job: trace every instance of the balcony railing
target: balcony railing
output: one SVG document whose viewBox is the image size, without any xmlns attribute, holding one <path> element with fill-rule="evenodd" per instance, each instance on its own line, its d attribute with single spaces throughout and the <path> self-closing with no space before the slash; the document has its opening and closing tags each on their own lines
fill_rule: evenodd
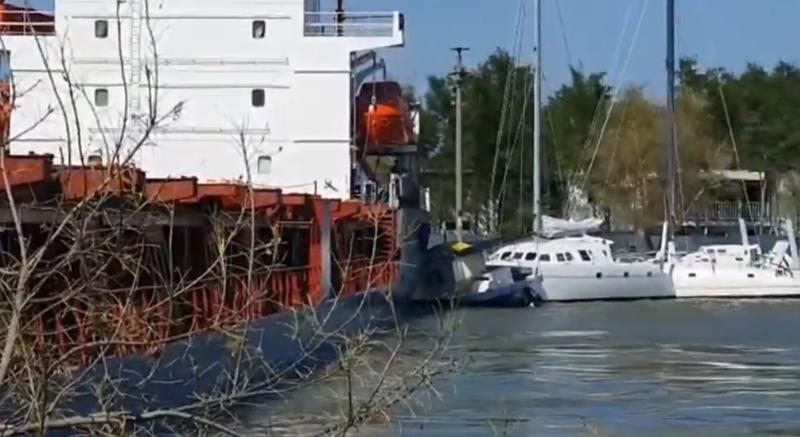
<svg viewBox="0 0 800 437">
<path fill-rule="evenodd" d="M 0 35 L 51 35 L 55 34 L 55 23 L 54 12 L 50 11 L 42 11 L 26 10 L 23 8 L 17 8 L 11 5 L 0 5 Z"/>
<path fill-rule="evenodd" d="M 305 14 L 304 36 L 317 37 L 390 37 L 403 30 L 403 16 L 396 12 L 349 12 L 340 14 L 335 12 L 314 12 Z"/>
<path fill-rule="evenodd" d="M 769 203 L 753 202 L 742 202 L 729 201 L 725 202 L 714 202 L 709 204 L 694 206 L 687 211 L 686 220 L 697 222 L 734 222 L 741 218 L 747 221 L 755 221 L 770 220 L 770 207 Z"/>
</svg>

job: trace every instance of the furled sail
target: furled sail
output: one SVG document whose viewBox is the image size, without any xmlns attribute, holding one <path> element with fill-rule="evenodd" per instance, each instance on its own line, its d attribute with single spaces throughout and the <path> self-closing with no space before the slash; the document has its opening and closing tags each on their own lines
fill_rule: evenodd
<svg viewBox="0 0 800 437">
<path fill-rule="evenodd" d="M 542 217 L 542 234 L 546 237 L 551 238 L 570 235 L 581 235 L 599 229 L 605 220 L 598 218 L 589 218 L 581 220 L 567 220 L 551 217 L 546 215 Z"/>
</svg>

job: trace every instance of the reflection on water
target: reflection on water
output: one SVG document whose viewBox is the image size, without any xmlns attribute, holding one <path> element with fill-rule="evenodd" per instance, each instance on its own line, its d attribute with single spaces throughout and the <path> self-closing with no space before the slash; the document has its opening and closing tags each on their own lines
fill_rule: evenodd
<svg viewBox="0 0 800 437">
<path fill-rule="evenodd" d="M 717 435 L 800 434 L 800 301 L 649 301 L 628 303 L 592 303 L 572 305 L 554 305 L 525 310 L 472 310 L 461 313 L 463 320 L 451 350 L 464 365 L 459 371 L 436 381 L 442 398 L 424 398 L 412 408 L 396 408 L 390 422 L 361 427 L 359 435 L 468 436 L 505 435 Z M 297 393 L 289 402 L 266 405 L 253 412 L 246 425 L 253 431 L 275 423 L 292 436 L 311 430 L 321 411 L 335 412 L 339 406 L 330 395 L 343 389 L 334 382 Z M 433 319 L 412 327 L 422 343 L 423 333 L 437 325 Z"/>
</svg>

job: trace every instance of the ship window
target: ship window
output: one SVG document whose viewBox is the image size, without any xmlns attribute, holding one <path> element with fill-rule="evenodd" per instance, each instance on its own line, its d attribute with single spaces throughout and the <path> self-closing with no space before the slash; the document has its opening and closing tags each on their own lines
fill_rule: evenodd
<svg viewBox="0 0 800 437">
<path fill-rule="evenodd" d="M 252 23 L 252 37 L 255 39 L 262 39 L 265 37 L 266 29 L 266 24 L 264 20 L 254 20 Z"/>
<path fill-rule="evenodd" d="M 568 252 L 569 253 L 565 253 L 565 254 L 567 261 L 573 261 L 574 259 L 573 255 L 572 254 Z"/>
<path fill-rule="evenodd" d="M 257 164 L 257 169 L 258 173 L 263 174 L 267 174 L 271 172 L 272 158 L 269 156 L 259 156 Z"/>
<path fill-rule="evenodd" d="M 556 256 L 558 262 L 563 262 L 565 261 L 565 257 L 564 254 L 560 253 L 559 252 Z"/>
<path fill-rule="evenodd" d="M 533 252 L 528 252 L 525 256 L 525 260 L 530 261 L 535 260 L 537 254 Z"/>
<path fill-rule="evenodd" d="M 542 262 L 549 262 L 551 258 L 549 254 L 543 254 L 539 256 L 539 261 Z"/>
<path fill-rule="evenodd" d="M 718 248 L 717 253 L 722 254 L 726 254 L 727 252 L 727 250 L 725 249 L 719 249 Z"/>
<path fill-rule="evenodd" d="M 504 260 L 506 260 L 510 258 L 512 254 L 512 252 L 508 251 L 510 252 L 505 252 L 501 255 L 501 259 Z"/>
<path fill-rule="evenodd" d="M 753 278 L 756 276 L 752 273 L 748 273 L 748 278 Z"/>
<path fill-rule="evenodd" d="M 628 278 L 629 276 L 629 272 L 624 272 L 623 275 L 623 277 Z"/>
<path fill-rule="evenodd" d="M 253 107 L 263 107 L 265 104 L 265 89 L 253 89 L 251 93 L 251 103 Z"/>
<path fill-rule="evenodd" d="M 108 106 L 109 100 L 109 93 L 107 89 L 103 88 L 96 88 L 94 94 L 94 98 L 95 106 L 99 107 L 103 107 Z"/>
<path fill-rule="evenodd" d="M 513 258 L 516 260 L 522 259 L 523 255 L 523 253 L 521 252 L 516 252 Z"/>
<path fill-rule="evenodd" d="M 691 278 L 697 277 L 696 276 L 696 274 L 694 273 L 690 273 L 687 275 Z"/>
<path fill-rule="evenodd" d="M 106 38 L 108 35 L 108 20 L 96 20 L 94 23 L 94 31 L 96 38 Z"/>
<path fill-rule="evenodd" d="M 583 261 L 590 262 L 591 260 L 591 258 L 589 254 L 586 250 L 579 250 L 578 252 L 580 257 Z"/>
</svg>

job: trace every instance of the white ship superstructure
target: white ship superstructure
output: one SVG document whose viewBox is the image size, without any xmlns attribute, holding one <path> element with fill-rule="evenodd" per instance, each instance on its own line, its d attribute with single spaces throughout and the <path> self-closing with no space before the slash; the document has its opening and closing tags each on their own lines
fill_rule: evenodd
<svg viewBox="0 0 800 437">
<path fill-rule="evenodd" d="M 328 12 L 320 10 L 320 0 L 150 0 L 58 0 L 53 15 L 55 32 L 42 32 L 36 39 L 29 36 L 36 26 L 22 32 L 28 35 L 6 35 L 4 59 L 12 67 L 16 100 L 10 129 L 12 154 L 54 154 L 56 164 L 77 165 L 91 157 L 113 163 L 115 146 L 123 129 L 122 154 L 135 149 L 131 162 L 153 178 L 193 176 L 202 181 L 250 181 L 257 186 L 266 186 L 342 199 L 351 197 L 351 173 L 354 168 L 352 114 L 356 84 L 352 82 L 353 53 L 404 44 L 403 16 L 397 12 L 378 13 Z M 153 109 L 156 117 L 164 117 L 144 144 L 137 143 Z"/>
</svg>

